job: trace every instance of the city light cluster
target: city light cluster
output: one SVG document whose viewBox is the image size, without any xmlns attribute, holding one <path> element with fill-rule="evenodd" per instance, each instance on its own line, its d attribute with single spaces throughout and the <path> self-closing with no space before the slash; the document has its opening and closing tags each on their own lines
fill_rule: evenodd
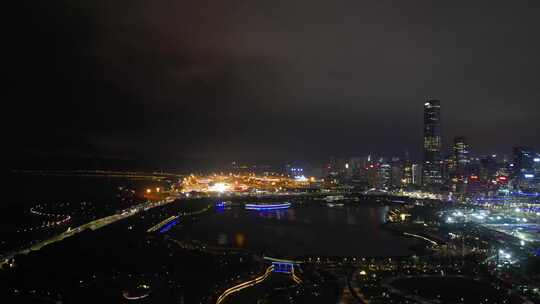
<svg viewBox="0 0 540 304">
<path fill-rule="evenodd" d="M 213 193 L 217 194 L 230 193 L 277 193 L 301 189 L 305 189 L 310 187 L 318 181 L 313 177 L 308 178 L 303 175 L 293 177 L 288 175 L 258 175 L 251 173 L 243 174 L 221 174 L 199 175 L 190 175 L 181 180 L 179 187 L 181 193 Z"/>
</svg>

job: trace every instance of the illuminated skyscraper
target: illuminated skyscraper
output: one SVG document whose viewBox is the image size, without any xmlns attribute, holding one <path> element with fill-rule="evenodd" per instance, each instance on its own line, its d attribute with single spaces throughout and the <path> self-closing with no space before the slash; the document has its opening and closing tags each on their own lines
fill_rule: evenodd
<svg viewBox="0 0 540 304">
<path fill-rule="evenodd" d="M 409 162 L 408 161 L 403 165 L 402 172 L 402 177 L 401 184 L 404 186 L 410 186 L 412 183 L 413 185 L 413 172 L 412 167 L 413 165 Z"/>
<path fill-rule="evenodd" d="M 379 167 L 379 174 L 380 188 L 388 190 L 390 188 L 392 180 L 392 168 L 390 164 L 386 163 L 382 163 Z"/>
<path fill-rule="evenodd" d="M 533 167 L 534 161 L 534 153 L 531 147 L 513 147 L 514 162 L 514 166 L 515 174 L 518 175 L 531 171 Z"/>
<path fill-rule="evenodd" d="M 412 184 L 416 186 L 420 186 L 421 184 L 422 169 L 422 165 L 420 164 L 413 164 L 411 165 L 412 177 Z"/>
<path fill-rule="evenodd" d="M 514 168 L 513 172 L 515 181 L 518 185 L 518 187 L 524 190 L 534 191 L 538 191 L 540 188 L 540 176 L 537 175 L 537 165 L 540 161 L 537 154 L 529 147 L 513 147 L 514 161 Z"/>
<path fill-rule="evenodd" d="M 537 153 L 533 160 L 535 173 L 539 176 L 540 176 L 540 153 Z"/>
<path fill-rule="evenodd" d="M 454 140 L 454 154 L 456 169 L 456 173 L 461 176 L 468 175 L 468 169 L 470 161 L 469 156 L 469 146 L 466 141 L 465 137 L 456 137 Z"/>
<path fill-rule="evenodd" d="M 443 181 L 442 176 L 442 159 L 441 152 L 442 148 L 441 133 L 440 108 L 440 100 L 428 100 L 424 105 L 424 159 L 422 175 L 422 185 L 430 187 L 437 187 L 441 185 Z"/>
</svg>

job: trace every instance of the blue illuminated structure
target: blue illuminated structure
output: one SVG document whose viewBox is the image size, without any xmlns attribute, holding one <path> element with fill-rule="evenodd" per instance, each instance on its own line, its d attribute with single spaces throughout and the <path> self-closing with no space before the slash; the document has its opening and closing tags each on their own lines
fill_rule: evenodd
<svg viewBox="0 0 540 304">
<path fill-rule="evenodd" d="M 225 210 L 230 208 L 232 204 L 230 201 L 222 201 L 215 203 L 215 209 L 217 213 L 221 213 L 225 211 Z"/>
<path fill-rule="evenodd" d="M 245 204 L 245 209 L 248 210 L 266 211 L 273 210 L 287 209 L 291 207 L 291 203 L 285 202 L 287 203 L 273 204 Z"/>
<path fill-rule="evenodd" d="M 287 273 L 288 274 L 292 273 L 294 265 L 293 263 L 276 262 L 272 262 L 273 267 L 274 265 L 273 272 L 283 273 Z"/>
<path fill-rule="evenodd" d="M 229 205 L 226 204 L 228 203 L 223 201 L 221 202 L 217 202 L 215 205 L 216 208 L 223 208 Z"/>
<path fill-rule="evenodd" d="M 168 231 L 173 227 L 179 223 L 179 222 L 178 218 L 177 218 L 173 220 L 164 225 L 159 231 L 159 233 L 164 233 Z"/>
</svg>

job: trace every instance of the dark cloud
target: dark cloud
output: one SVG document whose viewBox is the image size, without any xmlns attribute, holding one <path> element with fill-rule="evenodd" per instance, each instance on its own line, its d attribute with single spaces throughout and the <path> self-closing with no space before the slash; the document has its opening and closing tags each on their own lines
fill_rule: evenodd
<svg viewBox="0 0 540 304">
<path fill-rule="evenodd" d="M 419 157 L 423 100 L 430 95 L 443 102 L 443 132 L 447 143 L 456 135 L 470 136 L 473 153 L 508 152 L 513 145 L 538 145 L 540 103 L 539 72 L 538 8 L 534 1 L 456 1 L 444 3 L 429 1 L 212 1 L 48 1 L 20 3 L 18 13 L 8 18 L 9 28 L 4 59 L 9 77 L 5 126 L 10 144 L 8 155 L 55 153 L 87 154 L 139 158 L 170 164 L 196 158 L 223 161 L 238 159 L 269 161 L 292 159 L 319 159 L 331 154 L 363 155 L 372 152 L 386 155 L 401 154 L 406 150 Z"/>
</svg>

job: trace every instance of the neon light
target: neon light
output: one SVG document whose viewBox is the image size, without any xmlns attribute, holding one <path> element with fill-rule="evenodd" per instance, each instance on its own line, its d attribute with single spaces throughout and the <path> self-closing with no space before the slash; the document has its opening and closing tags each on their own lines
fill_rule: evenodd
<svg viewBox="0 0 540 304">
<path fill-rule="evenodd" d="M 534 174 L 524 174 L 524 176 L 525 178 L 530 179 L 534 178 Z"/>
<path fill-rule="evenodd" d="M 286 209 L 290 208 L 291 204 L 287 202 L 288 203 L 276 204 L 246 204 L 245 207 L 246 210 L 257 210 L 261 211 L 268 210 L 273 210 Z"/>
<path fill-rule="evenodd" d="M 178 219 L 176 219 L 168 223 L 159 230 L 160 233 L 163 233 L 168 231 L 173 227 L 179 223 Z"/>
<path fill-rule="evenodd" d="M 219 202 L 215 204 L 215 207 L 220 208 L 221 208 L 225 207 L 229 205 L 228 203 L 223 201 L 224 202 Z"/>
</svg>

